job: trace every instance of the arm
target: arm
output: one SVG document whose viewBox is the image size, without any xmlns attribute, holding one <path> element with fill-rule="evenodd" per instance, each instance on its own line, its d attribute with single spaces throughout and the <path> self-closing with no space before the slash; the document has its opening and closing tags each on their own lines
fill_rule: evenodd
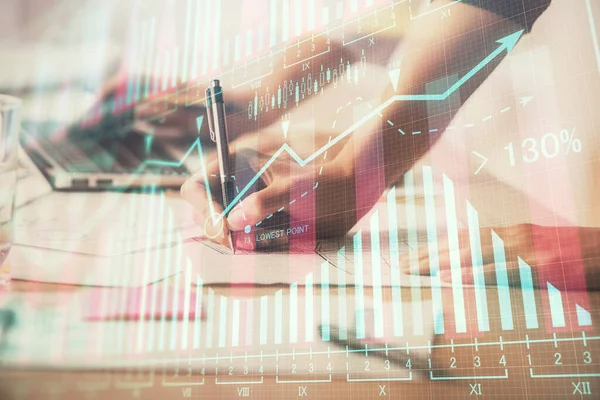
<svg viewBox="0 0 600 400">
<path fill-rule="evenodd" d="M 296 188 L 311 191 L 317 180 L 319 184 L 314 208 L 295 207 L 294 219 L 316 224 L 316 239 L 344 234 L 371 209 L 386 189 L 399 181 L 407 170 L 430 149 L 461 106 L 489 75 L 506 54 L 506 50 L 495 51 L 503 45 L 495 41 L 524 29 L 516 23 L 493 12 L 466 4 L 452 4 L 452 18 L 435 25 L 428 18 L 417 18 L 404 33 L 398 33 L 398 39 L 402 38 L 402 45 L 398 54 L 402 61 L 402 73 L 396 91 L 390 86 L 379 104 L 387 105 L 380 109 L 381 119 L 375 111 L 372 117 L 340 142 L 341 148 L 335 149 L 327 160 L 321 158 L 302 167 L 294 162 L 279 162 L 270 166 L 264 178 L 267 187 L 250 195 L 232 209 L 227 219 L 229 230 L 242 232 L 246 226 L 254 226 L 268 216 L 277 212 L 290 201 L 290 194 Z M 206 217 L 206 202 L 201 175 L 191 178 L 182 189 L 183 196 L 197 208 L 199 221 Z M 390 101 L 396 95 L 443 94 L 493 52 L 497 52 L 479 71 L 442 99 L 427 101 L 417 99 Z M 244 141 L 235 141 L 231 146 L 233 153 L 240 153 L 244 148 L 255 149 L 257 145 L 267 142 L 275 145 L 275 151 L 280 145 L 280 140 L 272 140 L 267 132 L 262 132 L 260 138 L 256 135 Z M 437 134 L 403 135 L 398 132 L 399 127 L 405 132 L 438 130 Z M 256 160 L 257 171 L 274 152 L 265 151 L 265 157 Z M 208 170 L 212 173 L 214 168 L 209 165 Z"/>
<path fill-rule="evenodd" d="M 460 108 L 490 74 L 508 52 L 504 51 L 444 100 L 412 101 L 397 100 L 382 111 L 381 127 L 353 137 L 338 156 L 341 165 L 345 166 L 344 174 L 372 186 L 368 187 L 361 186 L 361 204 L 349 204 L 355 211 L 355 218 L 350 219 L 342 229 L 348 229 L 374 205 L 385 189 L 402 180 L 403 175 L 421 158 L 438 139 Z M 401 75 L 396 91 L 390 86 L 382 99 L 382 104 L 398 95 L 442 94 L 503 44 L 495 41 L 524 28 L 494 13 L 466 4 L 454 4 L 452 10 L 453 19 L 449 22 L 433 26 L 418 18 L 406 35 L 398 55 L 402 61 Z M 374 147 L 379 147 L 383 155 L 383 165 L 376 166 L 383 175 L 383 182 L 366 178 L 375 174 L 368 162 Z M 437 129 L 436 133 L 429 134 L 429 129 Z M 350 192 L 345 198 L 354 198 Z M 411 135 L 418 131 L 423 134 Z M 402 135 L 398 128 L 407 134 Z"/>
</svg>

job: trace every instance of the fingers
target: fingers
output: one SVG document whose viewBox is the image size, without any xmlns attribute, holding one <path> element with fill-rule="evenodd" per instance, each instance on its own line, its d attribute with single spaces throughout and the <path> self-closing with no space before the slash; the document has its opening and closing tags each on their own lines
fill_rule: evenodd
<svg viewBox="0 0 600 400">
<path fill-rule="evenodd" d="M 459 271 L 462 284 L 481 286 L 486 285 L 507 287 L 505 286 L 518 287 L 520 284 L 520 274 L 518 262 L 512 261 L 502 266 L 498 266 L 494 263 L 489 263 L 477 268 L 468 268 L 462 267 Z M 440 273 L 440 281 L 452 284 L 453 280 L 451 270 L 445 270 Z M 534 286 L 536 286 L 537 279 L 533 279 Z"/>
<path fill-rule="evenodd" d="M 237 231 L 243 230 L 248 226 L 252 227 L 264 220 L 272 218 L 271 215 L 277 212 L 281 207 L 287 203 L 289 196 L 289 189 L 287 184 L 278 184 L 274 183 L 264 189 L 250 195 L 232 209 L 227 218 L 230 229 Z"/>
<path fill-rule="evenodd" d="M 230 246 L 229 229 L 226 219 L 222 216 L 223 212 L 222 206 L 208 197 L 203 177 L 199 179 L 198 174 L 187 180 L 181 189 L 181 197 L 194 207 L 194 211 L 193 218 L 195 223 L 201 226 L 206 236 L 211 240 L 225 246 Z"/>
<path fill-rule="evenodd" d="M 491 237 L 491 229 L 480 229 L 479 238 L 474 237 L 476 243 L 480 244 L 478 248 L 472 248 L 470 234 L 468 230 L 462 230 L 458 232 L 458 249 L 450 241 L 448 236 L 438 238 L 437 243 L 437 253 L 435 258 L 431 257 L 429 250 L 431 244 L 427 243 L 419 243 L 416 249 L 417 253 L 415 265 L 411 265 L 410 253 L 403 254 L 400 260 L 401 270 L 405 273 L 416 273 L 424 275 L 431 274 L 432 265 L 442 271 L 450 270 L 452 263 L 458 260 L 461 266 L 465 268 L 470 268 L 473 264 L 473 257 L 476 257 L 475 263 L 480 262 L 476 259 L 480 256 L 482 265 L 494 262 L 494 249 Z"/>
</svg>

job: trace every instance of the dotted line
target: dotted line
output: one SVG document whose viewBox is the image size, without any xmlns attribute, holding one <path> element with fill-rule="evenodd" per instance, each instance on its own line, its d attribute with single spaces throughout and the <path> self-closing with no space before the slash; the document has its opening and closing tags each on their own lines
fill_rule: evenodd
<svg viewBox="0 0 600 400">
<path fill-rule="evenodd" d="M 492 120 L 493 116 L 489 115 L 481 119 L 481 122 L 486 122 Z M 464 128 L 471 128 L 477 125 L 474 123 L 467 123 L 469 124 L 464 124 Z M 500 109 L 500 113 L 505 113 L 513 108 L 509 106 L 501 110 Z M 434 129 L 429 129 L 428 133 L 434 133 L 439 132 L 439 129 L 433 128 Z M 422 131 L 413 131 L 411 135 L 418 135 L 422 133 Z M 450 130 L 456 129 L 456 126 L 452 125 L 445 129 Z M 398 132 L 403 135 L 407 135 L 402 129 L 398 128 Z M 391 120 L 387 120 L 387 123 L 391 126 L 396 126 Z M 369 105 L 372 110 L 373 107 Z M 382 115 L 380 112 L 379 114 L 381 117 Z"/>
<path fill-rule="evenodd" d="M 265 221 L 273 217 L 274 214 L 281 212 L 287 207 L 282 205 L 282 207 L 262 220 L 256 223 L 255 227 L 260 226 Z M 343 106 L 338 107 L 336 114 L 337 115 L 346 107 L 351 105 L 353 101 L 349 101 Z M 486 122 L 492 120 L 493 116 L 489 115 L 481 119 L 482 122 Z M 476 126 L 475 122 L 463 125 L 466 128 L 470 128 Z M 435 133 L 440 131 L 437 128 L 428 129 L 428 133 Z M 501 110 L 500 113 L 505 113 L 513 108 L 509 106 Z M 294 198 L 289 202 L 288 207 L 297 202 L 298 198 Z M 398 132 L 405 136 L 407 134 L 401 128 L 397 128 Z M 423 131 L 413 131 L 411 135 L 420 135 Z M 394 127 L 395 126 L 394 122 L 388 119 L 387 122 L 390 126 Z M 319 181 L 317 180 L 312 190 L 316 190 L 319 185 Z M 337 118 L 332 122 L 332 129 L 335 129 Z M 454 125 L 446 127 L 447 130 L 452 130 L 456 128 Z M 301 198 L 305 197 L 310 191 L 306 191 L 299 197 Z M 321 176 L 323 171 L 323 166 L 321 166 L 319 172 L 319 176 Z M 357 97 L 355 101 L 363 101 L 363 97 Z M 327 156 L 327 152 L 326 150 L 322 159 L 325 160 Z M 367 102 L 367 106 L 372 110 L 373 106 Z M 383 113 L 378 112 L 379 117 L 383 117 Z M 246 228 L 246 233 L 249 233 L 249 225 Z M 333 137 L 329 136 L 329 143 Z M 246 219 L 245 214 L 242 214 L 245 221 Z M 239 190 L 236 185 L 236 189 L 239 194 Z M 243 205 L 241 199 L 239 203 Z"/>
</svg>

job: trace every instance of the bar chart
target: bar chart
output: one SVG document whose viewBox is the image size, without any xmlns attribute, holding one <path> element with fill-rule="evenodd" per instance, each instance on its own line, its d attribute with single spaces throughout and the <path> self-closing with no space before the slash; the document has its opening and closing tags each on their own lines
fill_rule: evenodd
<svg viewBox="0 0 600 400">
<path fill-rule="evenodd" d="M 183 324 L 171 333 L 170 345 L 172 349 L 189 350 L 229 348 L 250 349 L 276 345 L 309 345 L 313 343 L 330 341 L 333 322 L 340 331 L 340 337 L 349 338 L 348 332 L 352 331 L 356 340 L 373 339 L 394 341 L 409 335 L 413 337 L 427 335 L 428 327 L 432 327 L 434 335 L 457 336 L 463 335 L 476 336 L 490 331 L 493 326 L 502 331 L 514 331 L 516 326 L 524 326 L 527 331 L 539 331 L 545 320 L 553 330 L 546 333 L 566 331 L 579 332 L 592 326 L 592 317 L 586 305 L 568 301 L 568 293 L 559 289 L 561 282 L 536 282 L 531 266 L 518 256 L 518 271 L 508 271 L 509 259 L 503 239 L 492 229 L 491 234 L 493 249 L 494 271 L 484 273 L 478 212 L 469 201 L 458 202 L 452 180 L 443 174 L 440 180 L 444 195 L 434 196 L 434 174 L 431 167 L 424 166 L 422 171 L 427 229 L 425 242 L 416 239 L 423 234 L 411 222 L 414 217 L 415 175 L 411 170 L 405 177 L 405 216 L 398 212 L 397 188 L 392 188 L 386 197 L 385 216 L 377 210 L 369 216 L 369 230 L 355 232 L 344 247 L 338 248 L 336 260 L 325 260 L 301 279 L 259 298 L 216 295 L 212 288 L 204 286 L 202 276 L 193 272 L 193 264 L 181 254 L 176 258 L 186 266 L 184 272 L 176 276 L 173 299 L 163 305 L 155 304 L 153 312 L 183 317 Z M 407 261 L 415 273 L 419 245 L 428 247 L 432 275 L 428 283 L 400 271 L 401 259 Z M 457 209 L 464 206 L 471 259 L 467 264 L 459 255 Z M 447 234 L 450 248 L 449 262 L 451 282 L 443 282 L 440 278 L 440 257 L 438 253 L 438 238 Z M 436 227 L 436 200 L 445 202 L 447 228 Z M 399 227 L 407 225 L 408 250 L 400 252 Z M 146 349 L 147 340 L 143 329 L 138 331 L 138 350 Z M 465 271 L 470 269 L 473 284 L 464 284 L 463 279 Z M 389 230 L 386 247 L 380 232 L 384 224 Z M 177 322 L 163 317 L 158 325 Z M 333 276 L 330 261 L 339 269 L 337 275 Z M 568 314 L 575 315 L 575 324 L 568 324 Z M 470 314 L 469 299 L 473 299 L 475 312 Z M 490 311 L 489 304 L 498 304 L 497 310 Z M 146 297 L 155 296 L 154 292 L 148 290 Z M 164 328 L 160 328 L 161 335 L 168 335 Z M 139 315 L 147 315 L 147 310 L 141 310 Z M 544 312 L 543 305 L 551 312 Z M 486 282 L 491 276 L 494 282 Z"/>
</svg>

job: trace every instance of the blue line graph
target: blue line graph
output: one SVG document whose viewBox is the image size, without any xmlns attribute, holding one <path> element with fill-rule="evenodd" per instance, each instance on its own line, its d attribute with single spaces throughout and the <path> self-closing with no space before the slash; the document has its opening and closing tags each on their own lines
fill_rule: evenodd
<svg viewBox="0 0 600 400">
<path fill-rule="evenodd" d="M 586 0 L 586 9 L 587 9 L 590 26 L 592 40 L 597 59 L 598 67 L 600 73 L 600 46 L 597 32 L 596 31 L 596 25 L 594 19 L 591 2 L 590 0 Z"/>
<path fill-rule="evenodd" d="M 214 211 L 212 204 L 212 199 L 200 139 L 196 140 L 180 161 L 145 160 L 136 171 L 141 172 L 145 167 L 153 165 L 161 166 L 180 167 L 195 149 L 200 157 L 204 182 L 207 193 L 210 213 L 213 217 L 213 223 L 219 222 L 243 197 L 257 181 L 278 158 L 282 153 L 287 152 L 298 165 L 304 167 L 366 123 L 394 103 L 398 101 L 444 101 L 498 56 L 505 52 L 510 53 L 522 35 L 525 30 L 521 30 L 496 41 L 501 45 L 442 94 L 395 95 L 356 122 L 335 138 L 330 141 L 311 155 L 304 159 L 299 155 L 286 143 L 281 146 L 237 195 L 225 209 L 217 216 Z M 199 118 L 197 123 L 199 131 L 203 120 Z"/>
</svg>

